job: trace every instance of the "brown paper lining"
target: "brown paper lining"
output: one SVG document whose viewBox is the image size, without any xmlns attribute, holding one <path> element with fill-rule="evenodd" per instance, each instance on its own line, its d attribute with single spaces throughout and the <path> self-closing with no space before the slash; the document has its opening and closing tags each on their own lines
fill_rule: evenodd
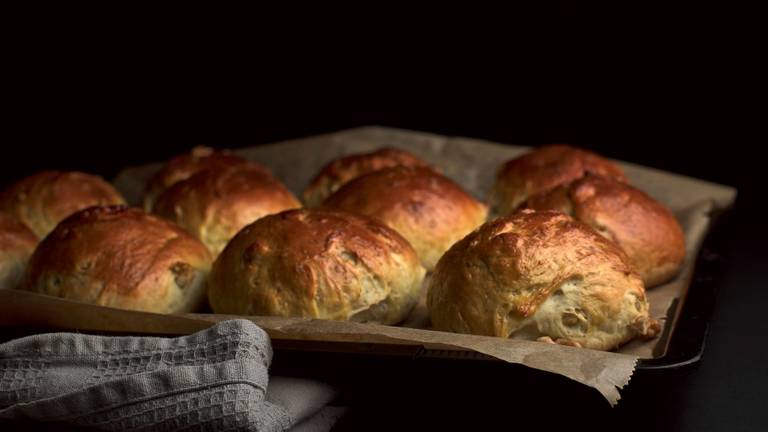
<svg viewBox="0 0 768 432">
<path fill-rule="evenodd" d="M 506 361 L 565 376 L 596 389 L 613 405 L 619 400 L 619 390 L 629 382 L 638 358 L 662 357 L 666 349 L 667 337 L 627 344 L 617 353 L 605 352 L 525 341 L 438 332 L 423 329 L 291 318 L 247 317 L 266 329 L 274 340 L 342 342 L 422 346 L 429 349 L 453 349 L 474 351 Z M 268 166 L 297 196 L 326 162 L 343 155 L 368 151 L 387 146 L 406 149 L 428 160 L 478 198 L 485 199 L 500 163 L 528 151 L 528 147 L 508 146 L 475 139 L 447 137 L 431 134 L 377 127 L 365 127 L 336 133 L 237 150 L 239 154 Z M 620 163 L 632 183 L 672 209 L 684 227 L 687 243 L 686 259 L 679 276 L 672 282 L 647 291 L 652 315 L 670 326 L 693 273 L 693 263 L 710 223 L 710 212 L 730 207 L 737 193 L 733 188 L 626 163 Z M 193 332 L 227 316 L 195 314 L 184 316 L 170 316 L 117 310 L 18 292 L 0 292 L 1 322 L 69 329 L 172 334 Z M 115 180 L 115 184 L 132 205 L 140 203 L 146 180 L 160 167 L 159 163 L 124 170 Z M 410 327 L 424 327 L 428 322 L 423 302 L 414 311 L 405 324 Z"/>
</svg>

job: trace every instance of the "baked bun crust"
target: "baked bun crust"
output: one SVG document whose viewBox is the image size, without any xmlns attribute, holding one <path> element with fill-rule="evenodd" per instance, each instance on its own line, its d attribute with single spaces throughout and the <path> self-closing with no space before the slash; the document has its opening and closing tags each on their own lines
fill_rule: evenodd
<svg viewBox="0 0 768 432">
<path fill-rule="evenodd" d="M 302 317 L 393 324 L 404 320 L 417 301 L 425 272 L 411 246 L 399 234 L 372 219 L 343 212 L 320 209 L 296 209 L 262 218 L 243 229 L 226 247 L 214 264 L 210 279 L 209 302 L 216 313 Z"/>
<path fill-rule="evenodd" d="M 22 282 L 27 263 L 35 248 L 38 242 L 37 238 L 31 230 L 13 217 L 6 213 L 0 211 L 0 289 L 6 288 L 10 289 L 19 287 Z"/>
<path fill-rule="evenodd" d="M 506 162 L 499 170 L 493 190 L 490 197 L 491 206 L 495 214 L 500 216 L 509 215 L 531 196 L 573 181 L 590 174 L 615 178 L 621 181 L 625 181 L 623 171 L 614 163 L 594 153 L 565 145 L 548 145 L 536 149 L 515 159 Z"/>
<path fill-rule="evenodd" d="M 409 241 L 419 256 L 425 268 L 431 270 L 446 250 L 485 221 L 488 210 L 486 205 L 476 200 L 450 179 L 428 168 L 393 167 L 377 171 L 357 178 L 346 184 L 324 202 L 322 206 L 371 216 L 397 231 Z"/>
<path fill-rule="evenodd" d="M 309 207 L 314 207 L 319 205 L 329 196 L 346 183 L 358 177 L 378 170 L 397 166 L 414 167 L 429 167 L 427 163 L 407 151 L 391 148 L 383 148 L 373 152 L 350 155 L 335 160 L 324 166 L 303 193 L 304 203 Z"/>
<path fill-rule="evenodd" d="M 648 316 L 648 307 L 642 282 L 632 270 L 623 253 L 616 245 L 602 237 L 586 226 L 559 212 L 523 210 L 514 215 L 489 222 L 456 244 L 442 257 L 430 279 L 427 303 L 434 327 L 439 330 L 492 336 L 552 340 L 560 343 L 602 350 L 613 349 L 635 337 L 653 337 L 660 331 L 659 323 Z"/>
<path fill-rule="evenodd" d="M 168 162 L 148 181 L 144 199 L 144 207 L 146 211 L 152 211 L 154 203 L 163 192 L 178 182 L 185 180 L 199 172 L 210 169 L 219 169 L 245 163 L 262 170 L 268 175 L 268 169 L 256 163 L 235 155 L 225 150 L 216 150 L 203 146 L 197 146 L 188 153 L 174 157 Z"/>
<path fill-rule="evenodd" d="M 164 313 L 193 312 L 205 302 L 205 280 L 211 265 L 212 258 L 204 245 L 180 228 L 167 221 L 136 208 L 114 207 L 93 207 L 74 214 L 60 223 L 52 233 L 40 243 L 30 261 L 25 285 L 28 290 L 59 297 L 118 308 Z"/>
<path fill-rule="evenodd" d="M 223 250 L 227 242 L 244 227 L 259 218 L 286 210 L 300 207 L 300 203 L 285 186 L 269 174 L 250 164 L 240 164 L 232 166 L 201 171 L 185 180 L 178 182 L 161 194 L 155 203 L 153 212 L 176 223 L 204 243 L 215 257 Z"/>
<path fill-rule="evenodd" d="M 685 257 L 685 242 L 683 230 L 671 211 L 638 189 L 617 180 L 592 176 L 587 176 L 570 184 L 561 186 L 542 194 L 531 197 L 523 206 L 538 210 L 559 210 L 590 226 L 602 235 L 618 244 L 628 257 L 631 264 L 641 277 L 646 287 L 652 287 L 668 281 L 676 275 Z"/>
<path fill-rule="evenodd" d="M 120 205 L 125 203 L 123 197 L 109 184 L 100 177 L 80 172 L 43 171 L 24 178 L 10 186 L 0 194 L 0 211 L 6 211 L 30 228 L 38 238 L 43 238 L 61 221 L 70 215 L 82 209 L 94 206 Z"/>
</svg>

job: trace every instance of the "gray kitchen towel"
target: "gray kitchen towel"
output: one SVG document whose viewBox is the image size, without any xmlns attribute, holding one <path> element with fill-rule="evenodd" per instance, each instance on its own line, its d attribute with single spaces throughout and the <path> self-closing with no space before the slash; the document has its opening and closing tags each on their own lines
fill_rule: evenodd
<svg viewBox="0 0 768 432">
<path fill-rule="evenodd" d="M 238 430 L 283 431 L 309 417 L 330 401 L 334 391 L 326 385 L 306 380 L 276 379 L 276 386 L 269 392 L 268 370 L 272 357 L 270 342 L 265 332 L 248 320 L 232 320 L 219 323 L 206 330 L 189 336 L 174 338 L 146 337 L 109 337 L 62 333 L 35 335 L 0 344 L 0 419 L 25 420 L 62 423 L 105 430 L 163 431 L 168 430 Z"/>
</svg>

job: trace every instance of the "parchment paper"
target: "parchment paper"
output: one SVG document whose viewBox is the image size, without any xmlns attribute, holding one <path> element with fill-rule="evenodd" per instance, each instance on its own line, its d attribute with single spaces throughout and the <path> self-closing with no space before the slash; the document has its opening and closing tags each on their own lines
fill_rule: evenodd
<svg viewBox="0 0 768 432">
<path fill-rule="evenodd" d="M 666 349 L 667 336 L 644 342 L 634 342 L 623 347 L 617 354 L 534 342 L 438 332 L 424 329 L 429 324 L 423 302 L 401 327 L 291 318 L 250 317 L 276 340 L 379 343 L 397 345 L 416 345 L 431 349 L 470 350 L 511 362 L 562 375 L 599 390 L 613 406 L 619 399 L 619 389 L 629 382 L 638 358 L 651 358 L 663 355 Z M 321 167 L 329 161 L 342 155 L 370 151 L 386 146 L 406 149 L 439 167 L 443 172 L 479 199 L 485 199 L 500 164 L 527 151 L 528 147 L 503 145 L 475 139 L 450 137 L 381 127 L 364 127 L 336 133 L 237 150 L 238 154 L 266 165 L 298 196 Z M 619 161 L 631 183 L 672 209 L 684 228 L 687 242 L 686 260 L 679 276 L 673 282 L 648 290 L 651 313 L 669 328 L 680 304 L 674 300 L 682 297 L 689 284 L 696 255 L 709 225 L 711 212 L 731 207 L 737 192 L 732 188 Z M 0 291 L 0 322 L 93 330 L 175 334 L 192 332 L 226 316 L 212 315 L 167 316 L 118 310 L 66 301 L 28 293 Z M 140 203 L 146 181 L 162 164 L 158 163 L 124 170 L 115 180 L 115 185 L 132 205 Z"/>
</svg>

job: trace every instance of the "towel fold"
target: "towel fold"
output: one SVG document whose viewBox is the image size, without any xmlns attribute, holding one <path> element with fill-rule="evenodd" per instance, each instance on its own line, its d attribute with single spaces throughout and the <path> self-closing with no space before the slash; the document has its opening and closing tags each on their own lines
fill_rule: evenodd
<svg viewBox="0 0 768 432">
<path fill-rule="evenodd" d="M 63 333 L 36 335 L 0 344 L 0 419 L 58 423 L 111 431 L 234 430 L 282 431 L 311 418 L 333 399 L 334 393 L 330 386 L 315 381 L 276 377 L 271 382 L 267 372 L 273 357 L 270 342 L 265 332 L 248 320 L 232 320 L 219 323 L 194 335 L 175 338 L 143 337 L 110 337 Z M 312 430 L 328 430 L 332 425 L 318 427 Z"/>
</svg>

